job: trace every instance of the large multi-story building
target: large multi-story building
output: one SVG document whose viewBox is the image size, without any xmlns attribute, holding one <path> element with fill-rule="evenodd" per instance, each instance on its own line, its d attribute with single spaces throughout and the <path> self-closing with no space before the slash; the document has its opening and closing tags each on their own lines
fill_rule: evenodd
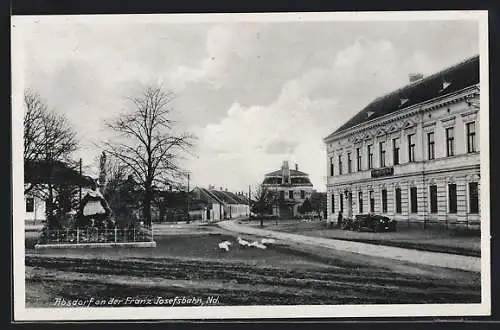
<svg viewBox="0 0 500 330">
<path fill-rule="evenodd" d="M 294 169 L 290 169 L 288 161 L 284 161 L 282 165 L 281 169 L 265 174 L 265 177 L 262 183 L 262 188 L 279 195 L 277 205 L 273 209 L 273 215 L 277 215 L 283 218 L 290 217 L 298 214 L 298 206 L 302 204 L 306 198 L 310 199 L 313 191 L 313 187 L 308 174 L 298 170 L 298 165 L 296 164 Z"/>
<path fill-rule="evenodd" d="M 336 221 L 340 211 L 345 218 L 368 212 L 389 216 L 400 222 L 428 224 L 441 224 L 447 227 L 462 225 L 478 227 L 480 222 L 479 184 L 480 180 L 479 107 L 479 56 L 476 56 L 430 76 L 410 75 L 410 84 L 384 96 L 377 98 L 324 140 L 327 147 L 327 176 L 328 221 Z"/>
</svg>

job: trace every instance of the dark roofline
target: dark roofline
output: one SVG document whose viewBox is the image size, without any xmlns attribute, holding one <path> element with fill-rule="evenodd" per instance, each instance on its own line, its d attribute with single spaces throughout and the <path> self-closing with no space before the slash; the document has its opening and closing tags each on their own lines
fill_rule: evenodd
<svg viewBox="0 0 500 330">
<path fill-rule="evenodd" d="M 370 120 L 363 120 L 359 122 L 350 124 L 360 114 L 367 110 L 367 108 L 378 102 L 408 91 L 420 85 L 427 83 L 435 78 L 452 72 L 458 68 L 462 67 L 469 63 L 479 61 L 479 55 L 474 55 L 458 63 L 418 80 L 376 98 L 365 106 L 336 130 L 322 140 L 327 141 L 339 133 L 370 122 L 378 120 L 386 116 L 407 108 L 394 109 L 394 110 L 376 117 Z M 409 107 L 424 103 L 431 100 L 437 99 L 444 96 L 452 94 L 453 92 L 444 94 L 419 103 L 409 105 Z M 469 85 L 473 86 L 474 84 Z"/>
<path fill-rule="evenodd" d="M 205 188 L 202 188 L 198 187 L 198 189 L 199 189 L 210 198 L 214 200 L 215 201 L 220 204 L 224 204 L 224 200 L 223 202 L 219 197 L 214 194 L 209 190 Z"/>
<path fill-rule="evenodd" d="M 241 203 L 247 205 L 249 204 L 249 200 L 246 195 L 242 194 L 236 194 L 236 195 L 239 199 L 239 200 L 243 202 Z"/>
<path fill-rule="evenodd" d="M 227 192 L 225 193 L 232 197 L 232 199 L 233 199 L 237 202 L 239 203 L 237 204 L 242 204 L 246 205 L 248 203 L 244 201 L 241 196 L 232 192 Z"/>
<path fill-rule="evenodd" d="M 290 176 L 308 176 L 310 175 L 306 173 L 298 170 L 290 169 Z M 277 176 L 281 177 L 281 171 L 283 170 L 279 169 L 281 170 L 277 170 L 270 172 L 264 175 L 267 177 L 270 176 Z M 279 175 L 278 173 L 279 171 Z"/>
<path fill-rule="evenodd" d="M 89 176 L 80 174 L 76 169 L 71 167 L 71 164 L 56 160 L 51 161 L 41 160 L 36 161 L 28 161 L 24 162 L 24 183 L 39 184 L 45 184 L 50 181 L 56 184 L 62 184 L 77 185 L 83 188 L 91 187 L 95 182 L 93 178 Z"/>
<path fill-rule="evenodd" d="M 234 200 L 229 193 L 229 192 L 217 190 L 213 190 L 211 191 L 214 195 L 215 193 L 219 198 L 224 200 L 225 203 L 232 204 L 239 204 L 237 200 Z"/>
</svg>

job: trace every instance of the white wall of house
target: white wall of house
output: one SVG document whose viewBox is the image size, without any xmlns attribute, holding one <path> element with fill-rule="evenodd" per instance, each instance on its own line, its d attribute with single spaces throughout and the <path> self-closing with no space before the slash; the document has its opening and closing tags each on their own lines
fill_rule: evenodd
<svg viewBox="0 0 500 330">
<path fill-rule="evenodd" d="M 215 203 L 211 204 L 212 208 L 209 210 L 210 214 L 210 219 L 207 219 L 207 221 L 212 222 L 221 220 L 221 213 L 223 217 L 223 214 L 222 205 L 221 205 L 217 203 Z"/>
<path fill-rule="evenodd" d="M 245 204 L 229 204 L 229 206 L 231 209 L 231 217 L 234 218 L 245 217 L 249 215 L 249 206 Z"/>
<path fill-rule="evenodd" d="M 41 222 L 46 220 L 46 208 L 45 201 L 39 198 L 30 196 L 24 196 L 25 210 L 25 219 L 27 223 Z"/>
</svg>

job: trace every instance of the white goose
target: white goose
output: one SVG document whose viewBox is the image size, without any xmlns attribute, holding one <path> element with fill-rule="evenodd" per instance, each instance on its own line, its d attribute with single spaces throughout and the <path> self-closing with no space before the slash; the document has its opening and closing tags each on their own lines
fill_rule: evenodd
<svg viewBox="0 0 500 330">
<path fill-rule="evenodd" d="M 232 245 L 231 242 L 227 241 L 224 241 L 218 244 L 219 249 L 224 250 L 227 252 L 229 251 L 229 247 Z"/>
<path fill-rule="evenodd" d="M 276 243 L 276 240 L 271 238 L 263 238 L 262 240 L 261 238 L 261 243 L 264 244 L 272 244 Z"/>
<path fill-rule="evenodd" d="M 250 247 L 256 247 L 262 249 L 266 249 L 267 247 L 258 241 L 255 241 L 249 244 Z"/>
<path fill-rule="evenodd" d="M 239 245 L 244 246 L 249 246 L 250 244 L 250 242 L 242 239 L 241 237 L 237 237 L 237 241 Z"/>
</svg>

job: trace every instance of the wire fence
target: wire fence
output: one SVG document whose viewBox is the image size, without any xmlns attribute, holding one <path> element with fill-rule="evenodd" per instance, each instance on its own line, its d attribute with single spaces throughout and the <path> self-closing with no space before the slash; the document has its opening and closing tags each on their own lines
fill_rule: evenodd
<svg viewBox="0 0 500 330">
<path fill-rule="evenodd" d="M 148 242 L 153 241 L 153 233 L 150 228 L 140 227 L 141 228 L 120 229 L 116 228 L 112 229 L 100 229 L 96 228 L 76 229 L 48 230 L 43 231 L 39 239 L 39 244 L 73 244 L 96 243 L 121 243 L 144 242 Z"/>
</svg>

